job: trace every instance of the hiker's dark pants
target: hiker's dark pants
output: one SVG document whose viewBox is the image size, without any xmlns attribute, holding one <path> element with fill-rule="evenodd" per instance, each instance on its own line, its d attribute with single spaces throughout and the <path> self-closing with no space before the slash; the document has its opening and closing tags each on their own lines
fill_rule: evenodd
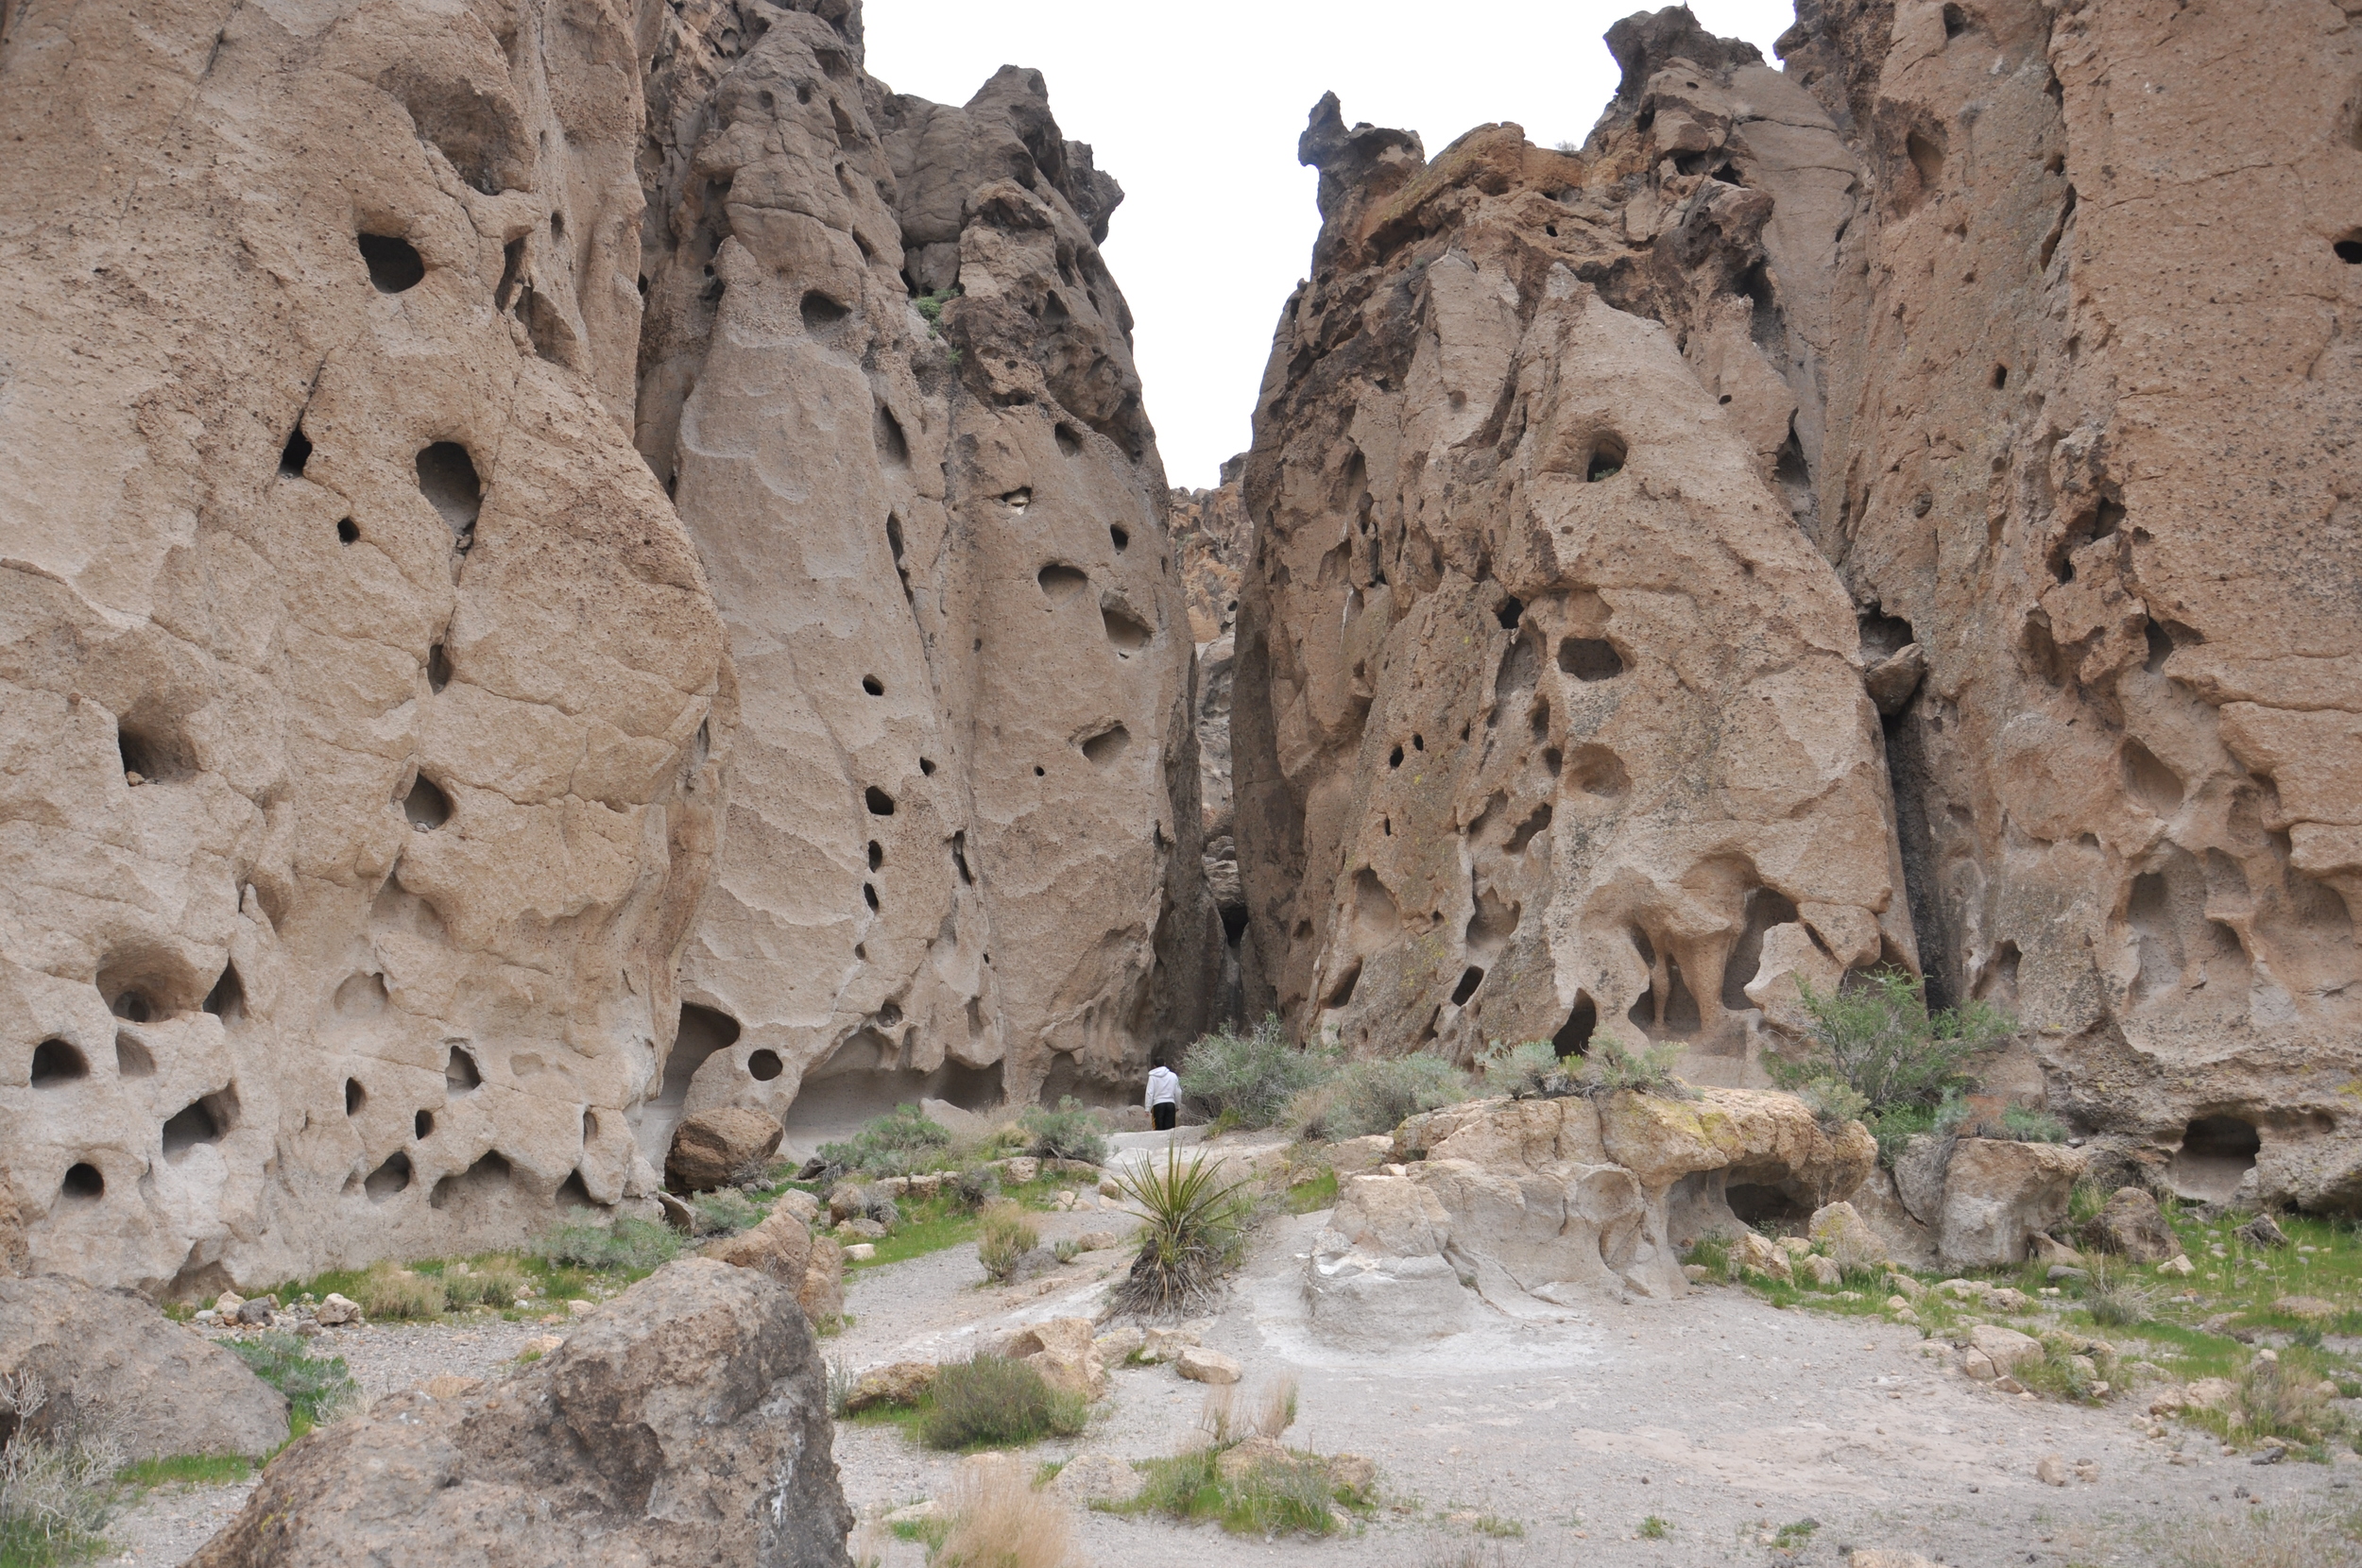
<svg viewBox="0 0 2362 1568">
<path fill-rule="evenodd" d="M 1164 1131 L 1174 1129 L 1176 1121 L 1177 1106 L 1173 1101 L 1156 1103 L 1152 1109 L 1154 1130 Z"/>
</svg>

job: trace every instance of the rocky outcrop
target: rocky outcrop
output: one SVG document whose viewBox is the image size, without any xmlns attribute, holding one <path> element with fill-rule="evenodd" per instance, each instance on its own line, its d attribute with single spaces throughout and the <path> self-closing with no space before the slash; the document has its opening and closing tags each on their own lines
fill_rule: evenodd
<svg viewBox="0 0 2362 1568">
<path fill-rule="evenodd" d="M 2353 392 L 2342 370 L 2361 246 L 2336 195 L 2357 182 L 2351 89 L 2362 45 L 2334 5 L 2270 22 L 2238 8 L 1806 0 L 1777 71 L 1674 8 L 1617 24 L 1620 90 L 1580 153 L 1532 148 L 1513 127 L 1480 127 L 1430 162 L 1414 138 L 1316 111 L 1302 153 L 1322 174 L 1313 276 L 1282 319 L 1243 486 L 1257 542 L 1241 591 L 1236 711 L 1239 845 L 1260 968 L 1291 1019 L 1365 1052 L 1552 1035 L 1569 1051 L 1600 1029 L 1684 1042 L 1692 1077 L 1747 1082 L 1756 1043 L 1794 1023 L 1795 987 L 1879 963 L 1924 967 L 1934 1003 L 1987 998 L 2025 1026 L 1985 1087 L 2048 1106 L 2191 1200 L 2362 1203 L 2362 1128 L 2339 1095 L 2362 1068 L 2352 904 L 2362 889 L 2354 724 Z"/>
<path fill-rule="evenodd" d="M 963 107 L 896 94 L 863 71 L 858 7 L 721 1 L 649 12 L 642 45 L 653 111 L 641 164 L 654 202 L 640 265 L 649 309 L 641 344 L 637 441 L 700 548 L 731 643 L 735 727 L 720 743 L 731 794 L 714 884 L 684 956 L 685 1036 L 641 1132 L 653 1150 L 679 1114 L 736 1102 L 780 1116 L 794 1147 L 922 1095 L 969 1106 L 1070 1092 L 1111 1099 L 1142 1071 L 1153 1041 L 1194 1028 L 1213 945 L 1198 866 L 1200 826 L 1190 695 L 1191 639 L 1166 529 L 1167 493 L 1131 360 L 1129 314 L 1097 247 L 1121 191 L 1053 120 L 1039 75 L 1005 68 Z"/>
<path fill-rule="evenodd" d="M 1266 989 L 1259 974 L 1251 970 L 1255 949 L 1241 942 L 1250 916 L 1237 855 L 1232 754 L 1232 691 L 1236 665 L 1234 635 L 1241 565 L 1251 552 L 1252 537 L 1241 491 L 1242 455 L 1224 462 L 1217 488 L 1171 492 L 1172 534 L 1195 649 L 1195 723 L 1203 844 L 1202 862 L 1207 896 L 1221 924 L 1223 944 L 1210 1022 L 1244 1022 L 1248 997 Z"/>
<path fill-rule="evenodd" d="M 1912 960 L 1874 706 L 1862 688 L 1853 611 L 1836 575 L 1789 516 L 1758 380 L 1736 364 L 1717 377 L 1705 356 L 1742 354 L 1777 387 L 1715 282 L 1737 280 L 1758 257 L 1771 202 L 1734 184 L 1689 179 L 1678 229 L 1628 225 L 1613 163 L 1530 146 L 1514 125 L 1479 128 L 1430 164 L 1409 134 L 1344 126 L 1333 97 L 1316 109 L 1301 155 L 1321 170 L 1322 229 L 1310 283 L 1288 303 L 1243 482 L 1258 537 L 1241 601 L 1234 715 L 1239 834 L 1254 940 L 1285 1014 L 1359 1053 L 1431 1049 L 1465 1058 L 1488 1039 L 1554 1038 L 1570 1054 L 1599 1036 L 1686 1042 L 1690 1076 L 1732 1084 L 1747 1079 L 1765 1011 L 1855 966 Z M 1808 99 L 1767 71 L 1763 90 L 1817 115 Z"/>
<path fill-rule="evenodd" d="M 631 444 L 640 101 L 627 25 L 602 4 L 252 6 L 193 0 L 165 7 L 12 6 L 0 30 L 0 338 L 9 436 L 0 446 L 0 1177 L 21 1206 L 31 1268 L 194 1295 L 390 1253 L 461 1253 L 528 1235 L 565 1203 L 603 1206 L 654 1184 L 625 1118 L 674 1036 L 676 953 L 703 886 L 718 784 L 709 748 L 724 687 L 722 628 L 691 540 Z"/>
<path fill-rule="evenodd" d="M 1858 1122 L 1828 1133 L 1793 1096 L 1709 1088 L 1693 1100 L 1628 1093 L 1603 1098 L 1477 1100 L 1412 1117 L 1395 1133 L 1405 1165 L 1341 1180 L 1336 1206 L 1307 1261 L 1306 1292 L 1314 1329 L 1338 1342 L 1389 1344 L 1441 1338 L 1472 1326 L 1482 1305 L 1517 1319 L 1546 1319 L 1600 1289 L 1664 1299 L 1686 1293 L 1680 1253 L 1707 1235 L 1739 1237 L 1763 1219 L 1805 1220 L 1824 1205 L 1841 1206 L 1875 1164 L 1875 1145 Z"/>
<path fill-rule="evenodd" d="M 852 1517 L 838 1487 L 823 1362 L 790 1290 L 762 1273 L 698 1257 L 672 1263 L 580 1323 L 555 1353 L 513 1378 L 439 1398 L 414 1389 L 304 1439 L 270 1464 L 239 1515 L 191 1559 L 194 1568 L 290 1568 L 368 1559 L 488 1564 L 532 1561 L 625 1565 L 727 1564 L 759 1568 L 843 1568 Z"/>
<path fill-rule="evenodd" d="M 45 1398 L 30 1421 L 36 1432 L 83 1423 L 106 1433 L 130 1461 L 189 1454 L 265 1456 L 286 1441 L 289 1403 L 226 1348 L 164 1317 L 150 1302 L 128 1290 L 100 1290 L 62 1275 L 0 1281 L 0 1377 L 21 1392 L 35 1383 Z M 12 1413 L 0 1420 L 0 1441 L 6 1440 L 18 1422 Z"/>
</svg>

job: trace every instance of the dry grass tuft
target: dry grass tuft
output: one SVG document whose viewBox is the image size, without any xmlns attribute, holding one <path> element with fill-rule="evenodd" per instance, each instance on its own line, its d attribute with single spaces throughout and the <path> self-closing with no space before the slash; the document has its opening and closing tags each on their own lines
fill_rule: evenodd
<svg viewBox="0 0 2362 1568">
<path fill-rule="evenodd" d="M 1259 1400 L 1253 1423 L 1254 1433 L 1275 1441 L 1296 1422 L 1298 1411 L 1298 1384 L 1295 1378 L 1289 1376 L 1277 1379 L 1266 1386 Z"/>
<path fill-rule="evenodd" d="M 950 1525 L 933 1561 L 933 1568 L 1069 1568 L 1073 1560 L 1070 1516 L 1053 1496 L 1034 1490 L 1022 1462 L 994 1457 L 962 1465 L 953 1479 L 947 1500 Z"/>
<path fill-rule="evenodd" d="M 990 1279 L 1006 1280 L 1012 1276 L 1024 1257 L 1039 1246 L 1039 1231 L 1021 1206 L 1006 1199 L 988 1202 L 980 1215 L 978 1249 L 979 1260 Z"/>
<path fill-rule="evenodd" d="M 2300 1504 L 2286 1508 L 2252 1509 L 2237 1516 L 2218 1517 L 2180 1533 L 2166 1560 L 2175 1568 L 2348 1568 L 2362 1558 L 2362 1508 L 2333 1509 L 2316 1505 Z"/>
<path fill-rule="evenodd" d="M 385 1260 L 371 1266 L 355 1287 L 352 1295 L 371 1321 L 436 1318 L 447 1310 L 447 1293 L 442 1280 L 409 1270 Z"/>
</svg>

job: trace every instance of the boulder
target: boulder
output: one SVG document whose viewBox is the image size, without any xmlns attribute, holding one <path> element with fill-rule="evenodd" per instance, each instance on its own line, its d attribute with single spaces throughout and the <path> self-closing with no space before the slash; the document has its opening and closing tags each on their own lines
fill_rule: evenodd
<svg viewBox="0 0 2362 1568">
<path fill-rule="evenodd" d="M 735 1182 L 742 1171 L 760 1168 L 778 1150 L 785 1133 L 779 1121 L 764 1113 L 738 1106 L 721 1106 L 688 1116 L 676 1127 L 664 1169 L 668 1186 L 678 1193 L 711 1190 Z"/>
<path fill-rule="evenodd" d="M 1144 1347 L 1145 1332 L 1137 1325 L 1125 1324 L 1096 1336 L 1093 1341 L 1104 1365 L 1120 1365 Z"/>
<path fill-rule="evenodd" d="M 994 1163 L 1008 1183 L 1015 1185 L 1022 1185 L 1034 1182 L 1040 1174 L 1042 1162 L 1038 1158 L 1031 1156 L 1015 1156 Z"/>
<path fill-rule="evenodd" d="M 1743 1271 L 1753 1270 L 1781 1281 L 1791 1279 L 1793 1270 L 1789 1253 L 1758 1233 L 1748 1231 L 1741 1234 L 1731 1246 L 1730 1256 L 1732 1263 Z"/>
<path fill-rule="evenodd" d="M 1377 1477 L 1376 1463 L 1364 1455 L 1348 1452 L 1341 1452 L 1328 1457 L 1326 1463 L 1331 1486 L 1363 1501 L 1370 1498 Z"/>
<path fill-rule="evenodd" d="M 674 1261 L 582 1321 L 563 1347 L 483 1394 L 439 1401 L 413 1391 L 381 1401 L 367 1414 L 315 1432 L 273 1461 L 238 1515 L 191 1559 L 191 1568 L 347 1568 L 354 1562 L 563 1563 L 590 1568 L 690 1568 L 727 1562 L 771 1568 L 842 1568 L 852 1518 L 839 1490 L 823 1366 L 809 1324 L 788 1287 L 762 1271 L 694 1256 Z"/>
<path fill-rule="evenodd" d="M 763 1220 L 747 1231 L 708 1243 L 699 1253 L 737 1267 L 756 1269 L 779 1281 L 796 1293 L 799 1305 L 815 1323 L 828 1323 L 842 1315 L 845 1249 L 832 1237 L 813 1236 L 801 1214 L 808 1212 L 809 1195 L 792 1191 L 784 1195 Z M 790 1198 L 807 1198 L 807 1204 L 789 1204 Z"/>
<path fill-rule="evenodd" d="M 130 1459 L 186 1454 L 265 1455 L 286 1440 L 289 1428 L 287 1400 L 262 1381 L 231 1351 L 167 1319 L 145 1298 L 128 1290 L 102 1290 L 59 1274 L 0 1280 L 0 1378 L 32 1374 L 43 1384 L 47 1403 L 33 1423 L 38 1427 L 72 1421 L 77 1408 L 98 1411 Z"/>
<path fill-rule="evenodd" d="M 1049 1488 L 1053 1493 L 1075 1507 L 1086 1507 L 1095 1502 L 1123 1505 L 1138 1495 L 1146 1481 L 1129 1461 L 1101 1454 L 1077 1455 L 1062 1466 Z"/>
<path fill-rule="evenodd" d="M 1811 1241 L 1844 1271 L 1885 1268 L 1894 1261 L 1879 1236 L 1851 1203 L 1841 1202 L 1823 1206 L 1812 1215 L 1808 1228 Z"/>
<path fill-rule="evenodd" d="M 1254 1434 L 1222 1452 L 1217 1460 L 1217 1471 L 1224 1480 L 1235 1483 L 1268 1466 L 1292 1464 L 1294 1460 L 1283 1443 L 1270 1437 Z"/>
<path fill-rule="evenodd" d="M 2157 1263 L 2182 1254 L 2184 1249 L 2162 1212 L 2154 1195 L 2143 1188 L 2127 1186 L 2116 1189 L 2100 1210 L 2082 1229 L 2089 1244 L 2101 1251 L 2117 1253 L 2138 1263 Z"/>
<path fill-rule="evenodd" d="M 1819 1254 L 1808 1254 L 1796 1260 L 1795 1270 L 1800 1278 L 1823 1288 L 1834 1288 L 1842 1282 L 1842 1271 L 1834 1259 Z"/>
<path fill-rule="evenodd" d="M 2043 1357 L 2043 1347 L 2038 1340 L 2013 1330 L 1991 1324 L 1979 1324 L 1971 1329 L 1968 1345 L 1961 1351 L 1960 1367 L 1972 1379 L 1990 1382 L 2011 1373 L 2021 1364 Z"/>
<path fill-rule="evenodd" d="M 918 1360 L 904 1360 L 860 1373 L 845 1405 L 848 1414 L 881 1406 L 908 1406 L 916 1402 L 933 1385 L 939 1370 L 936 1363 Z"/>
<path fill-rule="evenodd" d="M 1326 1152 L 1329 1165 L 1340 1177 L 1372 1170 L 1393 1159 L 1394 1139 L 1389 1134 L 1371 1134 L 1341 1141 L 1330 1146 Z"/>
<path fill-rule="evenodd" d="M 2076 1249 L 2045 1234 L 2037 1233 L 2029 1237 L 2029 1257 L 2036 1262 L 2053 1266 L 2053 1278 L 2057 1277 L 2056 1270 L 2061 1265 L 2072 1270 L 2083 1262 L 2082 1254 Z"/>
<path fill-rule="evenodd" d="M 364 1321 L 365 1314 L 360 1305 L 339 1293 L 331 1291 L 319 1304 L 315 1311 L 315 1321 L 328 1327 L 348 1325 Z"/>
<path fill-rule="evenodd" d="M 2081 1151 L 2061 1145 L 1964 1137 L 1955 1142 L 1945 1171 L 1938 1249 L 1946 1263 L 1955 1267 L 2006 1268 L 2027 1261 L 2030 1236 L 2049 1229 L 2065 1218 L 2073 1185 L 2084 1166 Z"/>
<path fill-rule="evenodd" d="M 1903 1203 L 1894 1172 L 1882 1167 L 1873 1169 L 1849 1202 L 1876 1236 L 1893 1263 L 1910 1268 L 1932 1269 L 1938 1261 L 1934 1232 Z"/>
<path fill-rule="evenodd" d="M 2288 1246 L 2288 1238 L 2268 1214 L 2259 1214 L 2236 1229 L 2237 1237 L 2252 1246 L 2268 1249 Z"/>
<path fill-rule="evenodd" d="M 1091 1402 L 1104 1397 L 1108 1385 L 1104 1361 L 1094 1343 L 1092 1322 L 1081 1317 L 1063 1317 L 1025 1325 L 1005 1340 L 1001 1354 L 1033 1367 L 1053 1389 L 1077 1394 Z"/>
<path fill-rule="evenodd" d="M 1241 1362 L 1222 1353 L 1199 1346 L 1190 1346 L 1184 1349 L 1176 1358 L 1176 1371 L 1183 1379 L 1217 1386 L 1236 1384 L 1243 1373 Z"/>
<path fill-rule="evenodd" d="M 1161 1362 L 1176 1360 L 1184 1351 L 1200 1343 L 1200 1331 L 1190 1327 L 1166 1328 L 1152 1326 L 1143 1329 L 1139 1350 L 1143 1361 Z"/>
</svg>

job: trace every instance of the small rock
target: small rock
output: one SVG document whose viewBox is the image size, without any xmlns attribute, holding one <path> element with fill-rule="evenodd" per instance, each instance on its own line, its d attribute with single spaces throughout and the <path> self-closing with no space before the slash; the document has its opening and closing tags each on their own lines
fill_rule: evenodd
<svg viewBox="0 0 2362 1568">
<path fill-rule="evenodd" d="M 1176 1360 L 1183 1351 L 1200 1344 L 1200 1331 L 1184 1326 L 1176 1328 L 1147 1327 L 1144 1331 L 1140 1354 L 1143 1360 L 1156 1362 Z"/>
<path fill-rule="evenodd" d="M 937 1517 L 942 1510 L 935 1499 L 926 1499 L 894 1510 L 883 1516 L 882 1523 L 888 1526 L 921 1525 Z"/>
<path fill-rule="evenodd" d="M 685 1235 L 693 1235 L 696 1228 L 696 1214 L 684 1201 L 670 1192 L 659 1190 L 654 1196 L 664 1223 L 669 1227 Z"/>
<path fill-rule="evenodd" d="M 1968 1370 L 1967 1356 L 1982 1355 L 1998 1375 L 2010 1373 L 2020 1364 L 2041 1358 L 2044 1350 L 2038 1340 L 2016 1331 L 1992 1324 L 1979 1324 L 1971 1330 L 1968 1350 L 1963 1361 L 1963 1370 Z"/>
<path fill-rule="evenodd" d="M 2006 1313 L 2024 1313 L 2031 1310 L 2034 1304 L 2024 1292 L 2013 1287 L 1997 1287 L 1990 1290 L 1984 1298 L 1985 1304 L 1991 1310 Z"/>
<path fill-rule="evenodd" d="M 1102 1501 L 1121 1504 L 1138 1496 L 1146 1482 L 1129 1461 L 1104 1455 L 1086 1454 L 1076 1456 L 1062 1468 L 1049 1489 L 1071 1504 L 1082 1505 Z"/>
<path fill-rule="evenodd" d="M 866 1262 L 875 1258 L 877 1252 L 875 1243 L 863 1241 L 847 1244 L 842 1249 L 845 1258 L 850 1262 Z"/>
<path fill-rule="evenodd" d="M 555 1353 L 565 1344 L 565 1337 L 555 1334 L 543 1334 L 527 1338 L 521 1347 L 520 1354 L 544 1357 Z"/>
<path fill-rule="evenodd" d="M 451 1373 L 442 1373 L 428 1379 L 421 1387 L 429 1396 L 438 1400 L 457 1398 L 481 1389 L 484 1386 L 483 1379 Z"/>
<path fill-rule="evenodd" d="M 1712 1272 L 1706 1266 L 1700 1264 L 1690 1264 L 1683 1266 L 1684 1276 L 1690 1284 L 1706 1284 L 1712 1278 Z"/>
<path fill-rule="evenodd" d="M 339 1293 L 332 1292 L 317 1306 L 315 1313 L 315 1321 L 324 1326 L 339 1326 L 362 1322 L 366 1317 L 359 1304 Z"/>
<path fill-rule="evenodd" d="M 2051 1486 L 2065 1487 L 2071 1474 L 2062 1456 L 2052 1454 L 2044 1456 L 2038 1460 L 2035 1473 L 2038 1481 Z"/>
<path fill-rule="evenodd" d="M 1136 1325 L 1123 1325 L 1095 1337 L 1093 1343 L 1104 1362 L 1111 1365 L 1124 1361 L 1142 1347 L 1146 1338 L 1143 1331 Z"/>
<path fill-rule="evenodd" d="M 1117 1247 L 1121 1240 L 1115 1232 L 1106 1230 L 1085 1231 L 1076 1238 L 1078 1247 L 1083 1252 L 1104 1251 Z"/>
<path fill-rule="evenodd" d="M 773 1206 L 774 1212 L 784 1211 L 809 1226 L 815 1219 L 822 1205 L 820 1200 L 813 1194 L 798 1189 L 791 1189 L 782 1193 Z"/>
<path fill-rule="evenodd" d="M 1835 1259 L 1816 1254 L 1808 1254 L 1797 1258 L 1794 1266 L 1797 1273 L 1823 1288 L 1834 1287 L 1841 1282 L 1842 1272 Z"/>
<path fill-rule="evenodd" d="M 225 1290 L 218 1295 L 213 1308 L 222 1318 L 234 1319 L 238 1309 L 245 1304 L 245 1298 L 231 1290 Z"/>
<path fill-rule="evenodd" d="M 858 1184 L 847 1181 L 837 1184 L 828 1195 L 828 1207 L 831 1222 L 838 1222 L 863 1216 L 867 1205 L 866 1191 Z"/>
<path fill-rule="evenodd" d="M 1377 1468 L 1373 1459 L 1356 1453 L 1342 1452 L 1329 1457 L 1326 1462 L 1328 1474 L 1332 1486 L 1357 1498 L 1367 1499 L 1375 1487 Z"/>
<path fill-rule="evenodd" d="M 864 1218 L 846 1219 L 835 1227 L 835 1234 L 841 1238 L 855 1241 L 873 1241 L 883 1238 L 888 1233 L 887 1227 L 876 1220 Z"/>
<path fill-rule="evenodd" d="M 1213 1385 L 1228 1385 L 1238 1383 L 1243 1370 L 1237 1360 L 1222 1353 L 1192 1344 L 1182 1350 L 1176 1358 L 1176 1370 L 1184 1379 Z"/>
<path fill-rule="evenodd" d="M 2185 1277 L 2195 1273 L 2195 1266 L 2186 1255 L 2179 1255 L 2158 1265 L 2158 1271 Z"/>
<path fill-rule="evenodd" d="M 1751 1231 L 1743 1235 L 1733 1244 L 1730 1255 L 1733 1262 L 1743 1270 L 1752 1270 L 1777 1280 L 1787 1281 L 1793 1275 L 1789 1253 L 1761 1236 Z"/>
<path fill-rule="evenodd" d="M 566 1310 L 570 1315 L 577 1317 L 584 1316 L 595 1310 L 594 1304 L 585 1299 L 575 1298 L 566 1302 Z"/>
<path fill-rule="evenodd" d="M 1884 1304 L 1885 1309 L 1891 1313 L 1909 1313 L 1912 1309 L 1909 1301 L 1899 1294 L 1890 1296 Z"/>
<path fill-rule="evenodd" d="M 1908 1275 L 1896 1272 L 1889 1272 L 1884 1283 L 1888 1288 L 1912 1302 L 1918 1301 L 1925 1293 L 1926 1288 L 1922 1283 Z"/>
<path fill-rule="evenodd" d="M 219 1314 L 214 1308 L 204 1308 L 195 1313 L 191 1321 L 196 1324 L 201 1326 L 210 1326 L 219 1321 Z"/>
<path fill-rule="evenodd" d="M 1041 1160 L 1029 1156 L 1018 1156 L 995 1163 L 1010 1184 L 1020 1185 L 1032 1183 L 1040 1176 Z"/>
<path fill-rule="evenodd" d="M 2034 1261 L 2059 1266 L 2075 1266 L 2083 1262 L 2082 1254 L 2074 1248 L 2045 1234 L 2037 1233 L 2029 1238 L 2029 1257 Z"/>
<path fill-rule="evenodd" d="M 1813 1213 L 1807 1228 L 1813 1243 L 1843 1271 L 1884 1267 L 1891 1262 L 1887 1247 L 1849 1202 L 1826 1204 Z"/>
<path fill-rule="evenodd" d="M 2083 1269 L 2062 1264 L 2054 1264 L 2047 1270 L 2046 1277 L 2053 1281 L 2087 1281 L 2090 1277 L 2089 1271 Z"/>
<path fill-rule="evenodd" d="M 910 1359 L 861 1373 L 846 1402 L 848 1414 L 880 1406 L 907 1406 L 916 1402 L 933 1385 L 939 1372 L 936 1363 Z"/>
<path fill-rule="evenodd" d="M 2288 1238 L 2268 1214 L 2259 1214 L 2234 1233 L 2240 1238 L 2252 1246 L 2269 1248 L 2281 1248 L 2288 1245 Z"/>
<path fill-rule="evenodd" d="M 2341 1308 L 2336 1304 L 2318 1297 L 2300 1295 L 2281 1297 L 2273 1303 L 2273 1310 L 2307 1320 L 2323 1319 L 2337 1316 Z"/>
<path fill-rule="evenodd" d="M 1792 1259 L 1800 1259 L 1811 1253 L 1814 1246 L 1810 1240 L 1798 1236 L 1782 1236 L 1773 1243 Z"/>
<path fill-rule="evenodd" d="M 274 1314 L 267 1298 L 246 1301 L 237 1308 L 234 1321 L 242 1325 L 267 1326 L 273 1322 Z"/>
<path fill-rule="evenodd" d="M 1286 1447 L 1276 1440 L 1258 1435 L 1250 1437 L 1223 1452 L 1217 1459 L 1218 1472 L 1224 1480 L 1236 1482 L 1268 1465 L 1286 1465 L 1292 1461 Z"/>
</svg>

